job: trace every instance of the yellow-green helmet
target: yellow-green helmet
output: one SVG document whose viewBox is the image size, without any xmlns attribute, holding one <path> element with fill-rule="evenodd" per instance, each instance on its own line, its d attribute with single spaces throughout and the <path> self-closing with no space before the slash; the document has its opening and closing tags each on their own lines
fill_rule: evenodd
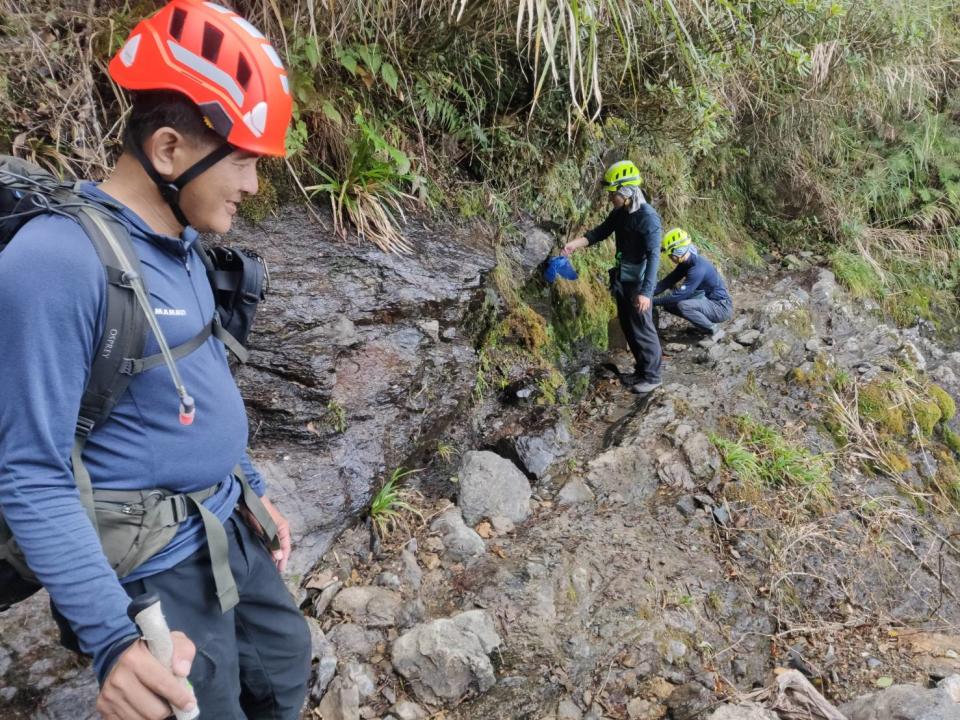
<svg viewBox="0 0 960 720">
<path fill-rule="evenodd" d="M 685 254 L 691 246 L 692 242 L 689 235 L 685 230 L 678 228 L 673 228 L 666 233 L 662 241 L 661 252 L 668 253 L 675 256 L 681 256 Z"/>
<path fill-rule="evenodd" d="M 623 160 L 615 163 L 606 170 L 603 180 L 607 191 L 614 192 L 625 186 L 642 186 L 642 179 L 639 170 L 635 164 L 628 160 Z"/>
</svg>

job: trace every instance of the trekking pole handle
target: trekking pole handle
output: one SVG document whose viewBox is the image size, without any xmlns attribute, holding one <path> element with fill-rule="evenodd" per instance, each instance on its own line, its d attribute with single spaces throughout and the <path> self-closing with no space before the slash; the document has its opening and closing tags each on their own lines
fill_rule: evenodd
<svg viewBox="0 0 960 720">
<path fill-rule="evenodd" d="M 155 593 L 147 593 L 138 597 L 132 601 L 128 609 L 128 614 L 137 625 L 150 652 L 167 670 L 172 670 L 173 643 L 171 633 L 163 615 L 159 598 Z M 195 707 L 193 711 L 187 712 L 173 707 L 176 720 L 195 720 L 199 715 L 199 708 Z M 192 688 L 187 678 L 180 678 L 181 683 L 192 692 Z"/>
</svg>

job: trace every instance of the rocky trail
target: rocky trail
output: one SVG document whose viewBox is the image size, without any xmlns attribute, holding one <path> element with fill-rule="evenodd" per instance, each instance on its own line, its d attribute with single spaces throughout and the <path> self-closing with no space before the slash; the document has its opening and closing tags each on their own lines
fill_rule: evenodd
<svg viewBox="0 0 960 720">
<path fill-rule="evenodd" d="M 946 588 L 957 575 L 957 554 L 929 574 L 930 556 L 948 534 L 935 520 L 910 523 L 910 544 L 901 551 L 871 541 L 879 526 L 852 521 L 862 477 L 848 477 L 849 487 L 837 487 L 833 508 L 802 519 L 804 498 L 788 493 L 761 509 L 740 499 L 707 432 L 744 413 L 810 435 L 807 388 L 791 387 L 783 378 L 827 354 L 868 374 L 880 358 L 922 349 L 942 364 L 937 376 L 955 392 L 957 354 L 949 355 L 918 335 L 911 340 L 867 318 L 845 302 L 830 273 L 812 268 L 806 274 L 738 283 L 738 313 L 724 342 L 691 342 L 675 324 L 667 329 L 665 387 L 645 399 L 631 395 L 601 371 L 574 415 L 544 429 L 542 413 L 536 413 L 538 435 L 503 443 L 502 428 L 492 427 L 483 446 L 498 449 L 520 466 L 489 450 L 467 452 L 448 498 L 432 505 L 421 532 L 398 553 L 372 558 L 364 531 L 348 534 L 322 562 L 326 582 L 366 585 L 365 610 L 344 604 L 320 602 L 316 609 L 341 664 L 339 674 L 318 713 L 323 718 L 383 717 L 506 718 L 645 718 L 746 717 L 752 710 L 720 706 L 765 685 L 774 666 L 799 668 L 836 705 L 895 683 L 911 683 L 883 693 L 918 718 L 960 717 L 957 677 L 942 689 L 921 689 L 957 672 L 957 601 Z M 850 719 L 884 718 L 880 696 L 842 707 Z M 390 623 L 363 621 L 372 606 L 387 599 L 397 609 Z M 474 633 L 450 624 L 481 624 Z M 613 357 L 624 368 L 627 357 L 622 351 Z M 955 516 L 940 519 L 955 529 Z M 783 537 L 770 537 L 773 524 Z"/>
<path fill-rule="evenodd" d="M 897 330 L 880 322 L 874 309 L 847 297 L 829 273 L 807 257 L 773 277 L 747 276 L 732 283 L 737 313 L 720 343 L 698 342 L 675 323 L 666 323 L 664 386 L 647 398 L 631 395 L 602 365 L 608 359 L 626 368 L 626 353 L 618 349 L 578 371 L 590 380 L 583 398 L 572 408 L 538 404 L 534 381 L 504 389 L 508 402 L 471 403 L 466 379 L 476 370 L 464 328 L 480 311 L 487 257 L 468 265 L 464 249 L 446 255 L 460 274 L 440 288 L 412 261 L 375 259 L 394 268 L 363 271 L 372 254 L 359 250 L 335 261 L 354 285 L 306 302 L 325 306 L 292 312 L 290 302 L 314 282 L 304 257 L 275 257 L 282 301 L 260 338 L 280 334 L 297 349 L 297 363 L 264 340 L 243 378 L 254 416 L 271 428 L 256 452 L 294 525 L 299 559 L 290 580 L 314 632 L 315 670 L 308 717 L 335 720 L 507 719 L 586 720 L 801 717 L 771 714 L 774 667 L 794 668 L 849 720 L 960 718 L 960 526 L 956 510 L 937 495 L 955 464 L 933 446 L 957 421 L 940 412 L 931 435 L 914 416 L 915 443 L 899 440 L 906 466 L 900 475 L 865 470 L 872 427 L 864 416 L 838 445 L 836 418 L 888 375 L 909 371 L 915 396 L 933 384 L 960 397 L 960 351 L 940 345 L 924 328 Z M 0 616 L 0 718 L 91 718 L 96 689 L 85 664 L 58 647 L 40 595 Z M 402 479 L 417 512 L 380 538 L 368 522 L 350 523 L 369 502 L 369 476 L 403 466 L 420 470 Z M 730 446 L 750 448 L 762 482 L 753 479 Z M 320 422 L 341 407 L 350 424 L 337 432 Z M 326 444 L 319 454 L 311 444 L 321 434 Z"/>
</svg>

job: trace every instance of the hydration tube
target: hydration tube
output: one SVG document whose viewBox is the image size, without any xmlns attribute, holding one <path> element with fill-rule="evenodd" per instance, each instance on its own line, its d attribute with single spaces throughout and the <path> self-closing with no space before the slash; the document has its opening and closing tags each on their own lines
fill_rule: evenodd
<svg viewBox="0 0 960 720">
<path fill-rule="evenodd" d="M 180 399 L 179 420 L 182 425 L 188 426 L 193 423 L 195 416 L 195 401 L 187 392 L 185 388 L 174 359 L 164 336 L 157 322 L 145 292 L 143 284 L 139 275 L 132 271 L 126 271 L 123 278 L 125 282 L 129 283 L 153 333 L 158 342 L 162 355 L 170 373 Z"/>
</svg>

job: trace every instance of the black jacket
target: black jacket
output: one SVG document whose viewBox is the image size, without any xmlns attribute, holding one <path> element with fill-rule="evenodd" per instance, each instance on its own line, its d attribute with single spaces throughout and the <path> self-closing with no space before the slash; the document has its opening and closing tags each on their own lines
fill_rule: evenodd
<svg viewBox="0 0 960 720">
<path fill-rule="evenodd" d="M 646 267 L 637 293 L 652 298 L 658 270 L 660 254 L 660 246 L 663 232 L 660 217 L 650 204 L 645 203 L 632 213 L 628 212 L 628 208 L 624 207 L 612 210 L 602 224 L 584 234 L 589 244 L 593 245 L 607 238 L 611 233 L 615 233 L 617 255 L 622 264 L 639 265 L 645 262 Z"/>
</svg>

